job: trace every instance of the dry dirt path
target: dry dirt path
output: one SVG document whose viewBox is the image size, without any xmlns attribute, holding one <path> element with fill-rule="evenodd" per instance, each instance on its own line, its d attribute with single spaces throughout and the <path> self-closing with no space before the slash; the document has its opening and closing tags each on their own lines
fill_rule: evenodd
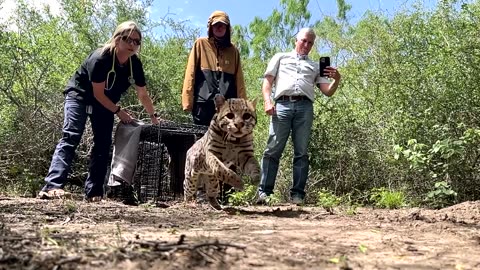
<svg viewBox="0 0 480 270">
<path fill-rule="evenodd" d="M 416 208 L 393 210 L 360 208 L 355 215 L 347 215 L 338 210 L 332 216 L 319 207 L 299 207 L 290 205 L 232 208 L 221 212 L 210 210 L 207 206 L 187 207 L 180 203 L 162 207 L 142 206 L 128 206 L 115 202 L 85 203 L 79 200 L 63 200 L 47 201 L 35 199 L 0 197 L 0 269 L 456 269 L 480 269 L 480 202 L 467 202 L 436 211 Z"/>
</svg>

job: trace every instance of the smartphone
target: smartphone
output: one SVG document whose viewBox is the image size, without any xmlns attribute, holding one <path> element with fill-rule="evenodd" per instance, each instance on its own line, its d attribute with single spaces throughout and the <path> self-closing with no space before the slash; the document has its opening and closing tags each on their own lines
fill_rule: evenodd
<svg viewBox="0 0 480 270">
<path fill-rule="evenodd" d="M 330 62 L 330 57 L 320 57 L 319 63 L 320 65 L 320 76 L 322 77 L 326 77 L 327 75 L 325 73 L 325 68 L 331 65 Z"/>
</svg>

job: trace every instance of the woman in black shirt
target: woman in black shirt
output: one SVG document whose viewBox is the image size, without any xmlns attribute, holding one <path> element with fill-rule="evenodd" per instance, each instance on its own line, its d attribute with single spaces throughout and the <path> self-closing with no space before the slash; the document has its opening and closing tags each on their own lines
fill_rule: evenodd
<svg viewBox="0 0 480 270">
<path fill-rule="evenodd" d="M 78 145 L 85 129 L 87 118 L 90 118 L 93 135 L 93 146 L 90 159 L 89 172 L 85 184 L 85 198 L 89 201 L 101 200 L 104 193 L 104 181 L 107 170 L 115 114 L 124 123 L 130 123 L 133 119 L 129 113 L 116 104 L 122 95 L 133 85 L 140 101 L 149 115 L 153 124 L 159 124 L 152 102 L 146 90 L 146 84 L 142 64 L 137 54 L 141 45 L 142 35 L 140 30 L 134 22 L 128 21 L 122 23 L 117 27 L 109 41 L 102 47 L 91 53 L 78 69 L 69 81 L 65 91 L 63 136 L 55 149 L 49 171 L 45 179 L 46 183 L 39 195 L 40 198 L 54 198 L 63 197 L 67 194 L 63 189 Z"/>
</svg>

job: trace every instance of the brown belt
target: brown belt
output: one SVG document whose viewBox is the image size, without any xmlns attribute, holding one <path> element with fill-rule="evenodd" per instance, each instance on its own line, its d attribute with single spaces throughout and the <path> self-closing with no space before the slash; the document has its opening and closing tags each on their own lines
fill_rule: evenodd
<svg viewBox="0 0 480 270">
<path fill-rule="evenodd" d="M 291 101 L 308 100 L 308 97 L 302 95 L 292 96 L 283 95 L 281 96 L 276 100 Z"/>
</svg>

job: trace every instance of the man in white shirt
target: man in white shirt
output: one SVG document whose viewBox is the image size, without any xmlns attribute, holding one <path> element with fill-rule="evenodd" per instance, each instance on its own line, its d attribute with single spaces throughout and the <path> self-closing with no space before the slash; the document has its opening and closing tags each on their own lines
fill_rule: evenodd
<svg viewBox="0 0 480 270">
<path fill-rule="evenodd" d="M 262 92 L 264 99 L 265 112 L 271 116 L 267 146 L 264 152 L 261 164 L 262 175 L 258 193 L 257 203 L 262 204 L 266 202 L 267 196 L 272 195 L 281 156 L 291 131 L 294 150 L 293 167 L 293 185 L 290 191 L 292 203 L 302 204 L 305 196 L 305 187 L 308 177 L 309 164 L 308 151 L 308 146 L 313 119 L 313 103 L 315 96 L 314 90 L 315 84 L 325 96 L 333 96 L 340 82 L 341 76 L 337 69 L 333 67 L 327 67 L 325 71 L 325 77 L 320 77 L 319 63 L 308 58 L 309 53 L 314 43 L 316 35 L 312 28 L 302 28 L 296 36 L 295 50 L 284 53 L 277 53 L 270 61 L 266 70 L 262 87 Z M 275 92 L 272 99 L 272 88 L 275 84 Z"/>
</svg>

